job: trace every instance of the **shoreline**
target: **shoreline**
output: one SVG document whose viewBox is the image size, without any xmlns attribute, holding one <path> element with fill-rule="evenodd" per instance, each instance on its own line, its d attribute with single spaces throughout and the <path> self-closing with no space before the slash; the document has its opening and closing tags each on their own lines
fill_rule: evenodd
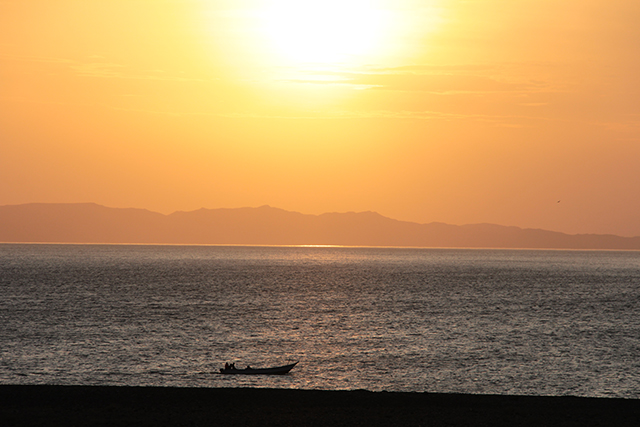
<svg viewBox="0 0 640 427">
<path fill-rule="evenodd" d="M 343 391 L 247 388 L 192 388 L 101 386 L 13 385 L 0 385 L 0 426 L 76 426 L 85 425 L 188 426 L 213 425 L 262 426 L 267 425 L 290 426 L 325 426 L 329 425 L 368 426 L 483 426 L 636 426 L 640 417 L 640 399 L 604 398 L 453 394 L 396 392 Z"/>
</svg>

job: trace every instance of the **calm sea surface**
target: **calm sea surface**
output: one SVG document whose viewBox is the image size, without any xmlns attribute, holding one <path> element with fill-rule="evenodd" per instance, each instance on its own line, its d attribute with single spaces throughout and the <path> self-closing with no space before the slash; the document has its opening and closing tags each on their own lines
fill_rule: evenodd
<svg viewBox="0 0 640 427">
<path fill-rule="evenodd" d="M 469 250 L 344 248 L 73 245 L 0 245 L 0 384 L 53 384 L 350 389 L 508 394 L 640 397 L 640 252 Z M 258 367 L 284 364 L 299 359 L 300 365 L 284 377 L 236 377 L 215 374 L 225 361 Z"/>
</svg>

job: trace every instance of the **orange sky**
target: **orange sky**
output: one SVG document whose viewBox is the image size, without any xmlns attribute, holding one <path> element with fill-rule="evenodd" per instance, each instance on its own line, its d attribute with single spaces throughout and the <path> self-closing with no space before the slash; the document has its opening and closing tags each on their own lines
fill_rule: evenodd
<svg viewBox="0 0 640 427">
<path fill-rule="evenodd" d="M 351 0 L 312 2 L 281 0 L 0 0 L 0 205 L 36 202 L 94 202 L 113 207 L 138 207 L 166 213 L 178 210 L 268 205 L 308 213 L 372 210 L 396 219 L 457 224 L 485 222 L 576 233 L 608 233 L 640 236 L 640 4 L 637 0 Z"/>
</svg>

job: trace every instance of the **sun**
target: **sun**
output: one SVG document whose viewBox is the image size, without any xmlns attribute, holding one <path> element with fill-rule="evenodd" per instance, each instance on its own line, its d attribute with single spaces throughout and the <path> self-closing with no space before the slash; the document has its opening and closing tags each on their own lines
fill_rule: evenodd
<svg viewBox="0 0 640 427">
<path fill-rule="evenodd" d="M 385 31 L 385 13 L 376 6 L 376 1 L 354 0 L 274 0 L 265 4 L 260 13 L 261 31 L 268 49 L 282 61 L 292 64 L 314 63 L 327 65 L 351 62 L 374 54 Z"/>
</svg>

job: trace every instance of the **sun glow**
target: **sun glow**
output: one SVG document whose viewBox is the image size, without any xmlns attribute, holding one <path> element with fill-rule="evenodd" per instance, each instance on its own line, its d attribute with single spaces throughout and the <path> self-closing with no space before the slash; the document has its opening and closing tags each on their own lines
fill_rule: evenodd
<svg viewBox="0 0 640 427">
<path fill-rule="evenodd" d="M 276 0 L 265 6 L 261 14 L 262 30 L 271 50 L 284 61 L 290 64 L 316 63 L 328 65 L 355 61 L 375 54 L 386 29 L 386 14 L 376 6 L 376 2 L 359 0 L 324 0 L 320 1 Z"/>
</svg>

